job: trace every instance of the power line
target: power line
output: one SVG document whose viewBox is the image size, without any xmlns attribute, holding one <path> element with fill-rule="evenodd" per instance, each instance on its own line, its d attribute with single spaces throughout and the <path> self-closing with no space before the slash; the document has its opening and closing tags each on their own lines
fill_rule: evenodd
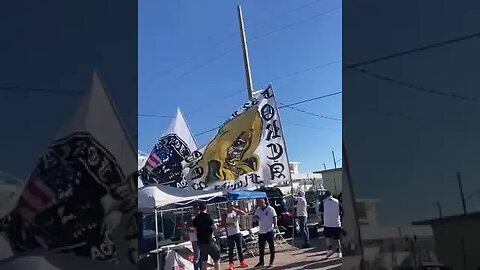
<svg viewBox="0 0 480 270">
<path fill-rule="evenodd" d="M 175 117 L 173 116 L 164 115 L 150 114 L 139 114 L 136 116 L 140 117 L 144 117 L 159 118 L 173 119 Z M 209 117 L 198 117 L 201 119 L 225 119 L 225 117 L 217 116 L 213 116 Z"/>
<path fill-rule="evenodd" d="M 234 50 L 234 48 L 231 48 L 214 57 L 210 58 L 205 62 L 194 67 L 190 70 L 184 73 L 177 78 L 178 79 L 184 78 L 186 76 L 208 65 L 222 58 Z"/>
<path fill-rule="evenodd" d="M 278 20 L 278 17 L 283 17 L 289 14 L 293 13 L 297 11 L 311 6 L 319 3 L 323 1 L 318 0 L 314 0 L 314 1 L 309 2 L 304 5 L 298 7 L 291 10 L 289 10 L 285 12 L 281 12 L 280 14 L 273 17 L 268 18 L 265 20 L 263 20 L 263 21 L 249 26 L 250 30 L 252 28 L 255 28 L 261 25 L 265 24 L 265 22 L 268 22 L 272 20 Z"/>
<path fill-rule="evenodd" d="M 83 91 L 69 90 L 62 89 L 46 88 L 32 88 L 26 87 L 6 86 L 0 86 L 0 91 L 6 91 L 27 92 L 31 92 L 46 93 L 67 94 L 81 94 L 85 93 Z"/>
<path fill-rule="evenodd" d="M 341 63 L 342 60 L 338 60 L 336 61 L 335 61 L 308 68 L 295 72 L 290 73 L 280 76 L 277 77 L 272 80 L 267 82 L 268 81 L 261 82 L 262 84 L 280 80 L 289 77 L 295 76 L 300 74 L 318 69 L 332 65 L 337 63 Z M 338 92 L 319 97 L 314 98 L 302 101 L 296 103 L 288 104 L 288 106 L 291 106 L 300 104 L 312 101 L 326 97 L 337 95 L 343 93 L 341 92 L 342 91 Z M 219 103 L 226 100 L 231 98 L 245 91 L 243 88 L 242 90 L 236 91 L 236 92 L 224 97 L 216 102 L 214 103 Z M 192 111 L 191 113 L 199 111 L 211 106 L 211 103 L 208 104 L 200 107 Z M 280 110 L 283 107 L 279 107 Z"/>
<path fill-rule="evenodd" d="M 226 100 L 231 98 L 245 91 L 244 89 L 237 91 L 229 95 L 225 96 L 224 97 L 213 102 L 212 103 L 219 103 Z M 211 106 L 211 103 L 202 106 L 195 109 L 190 112 L 191 113 L 197 112 Z"/>
<path fill-rule="evenodd" d="M 339 131 L 340 133 L 341 129 L 327 128 L 319 127 L 310 125 L 300 124 L 292 122 L 286 121 L 282 121 L 282 124 L 285 124 L 295 126 L 308 128 L 320 130 L 324 130 Z"/>
<path fill-rule="evenodd" d="M 273 34 L 287 29 L 303 23 L 314 19 L 318 18 L 335 11 L 343 8 L 340 6 L 315 15 L 293 23 L 291 23 L 275 30 L 273 30 L 262 35 L 255 36 L 251 39 L 248 41 L 254 41 L 262 38 L 267 37 Z"/>
<path fill-rule="evenodd" d="M 301 127 L 310 128 L 320 130 L 327 130 L 336 131 L 340 132 L 341 130 L 342 129 L 325 128 L 314 126 L 302 124 L 295 123 L 287 121 L 282 121 L 282 123 L 289 125 L 291 125 Z M 218 130 L 221 127 L 217 127 L 199 133 L 194 135 L 196 137 L 206 134 L 210 132 Z"/>
<path fill-rule="evenodd" d="M 423 123 L 427 123 L 438 122 L 443 123 L 447 122 L 459 124 L 466 124 L 476 126 L 478 126 L 480 123 L 477 122 L 465 121 L 458 119 L 441 119 L 433 117 L 418 115 L 408 114 L 396 112 L 376 110 L 377 109 L 364 108 L 348 107 L 344 107 L 344 109 L 349 110 L 357 111 L 366 113 L 378 115 L 391 118 L 393 117 L 398 118 L 403 118 L 411 120 L 423 121 Z"/>
<path fill-rule="evenodd" d="M 335 61 L 334 61 L 319 65 L 311 67 L 301 70 L 283 75 L 276 77 L 271 80 L 267 82 L 267 81 L 262 82 L 262 83 L 266 83 L 274 81 L 278 81 L 283 79 L 301 74 L 308 72 L 326 67 L 332 65 L 337 64 L 342 62 L 342 60 L 337 60 Z"/>
<path fill-rule="evenodd" d="M 314 113 L 304 110 L 293 107 L 289 104 L 290 105 L 286 105 L 280 102 L 277 103 L 282 104 L 283 104 L 281 107 L 277 107 L 280 109 L 284 108 L 288 108 L 304 113 L 314 116 L 326 119 L 338 121 L 341 121 L 341 119 L 327 116 L 325 116 Z M 323 98 L 334 95 L 335 94 L 330 94 L 324 96 L 318 97 L 311 99 L 306 100 L 295 103 L 295 104 L 299 104 L 308 102 L 320 99 L 321 98 Z M 220 128 L 221 127 L 216 127 L 199 133 L 194 135 L 195 136 L 199 136 L 210 132 L 216 130 Z"/>
<path fill-rule="evenodd" d="M 386 60 L 398 57 L 407 55 L 418 52 L 425 51 L 430 49 L 437 48 L 442 46 L 449 45 L 459 42 L 475 38 L 480 37 L 480 32 L 472 34 L 455 38 L 448 40 L 424 46 L 395 53 L 390 54 L 385 56 L 376 58 L 369 60 L 363 61 L 355 64 L 347 65 L 342 69 L 346 70 L 356 68 L 362 66 L 367 65 Z"/>
<path fill-rule="evenodd" d="M 312 67 L 307 68 L 299 71 L 294 72 L 279 76 L 270 81 L 266 82 L 261 82 L 262 84 L 280 80 L 289 77 L 295 76 L 303 73 L 308 72 L 332 65 L 337 63 L 341 63 L 341 59 L 336 61 L 330 62 Z M 216 103 L 219 103 L 226 100 L 231 98 L 245 91 L 246 90 L 242 89 L 224 97 L 216 101 Z M 191 113 L 197 112 L 211 106 L 211 103 L 210 103 L 203 106 L 197 108 L 190 112 Z M 289 106 L 292 105 L 296 105 L 312 101 L 317 99 L 324 98 L 322 97 L 318 97 L 312 99 L 293 104 L 289 104 Z M 327 95 L 326 97 L 333 95 L 341 94 L 341 90 L 340 92 Z"/>
<path fill-rule="evenodd" d="M 280 109 L 285 107 L 289 107 L 301 104 L 306 103 L 317 100 L 333 96 L 337 95 L 342 94 L 342 91 L 338 91 L 338 92 L 333 93 L 316 97 L 300 101 L 288 104 L 278 103 L 283 104 L 278 108 Z"/>
<path fill-rule="evenodd" d="M 297 111 L 314 116 L 330 120 L 340 121 L 343 119 L 321 115 L 304 110 L 296 108 L 291 106 L 287 106 L 283 105 L 282 109 L 283 108 L 288 108 Z M 283 104 L 283 103 L 278 102 L 280 103 L 278 104 Z"/>
<path fill-rule="evenodd" d="M 182 62 L 177 64 L 170 68 L 161 72 L 157 75 L 157 79 L 158 77 L 162 77 L 169 74 L 173 71 L 177 69 L 194 60 L 199 57 L 199 54 L 195 54 L 197 55 L 193 56 Z M 209 52 L 215 49 L 219 46 L 230 40 L 233 37 L 238 35 L 238 33 L 232 34 L 234 33 L 227 35 L 226 34 L 225 38 L 216 43 L 212 46 L 211 46 L 204 52 Z M 322 2 L 318 0 L 316 0 L 308 3 L 292 10 L 287 11 L 282 13 L 281 16 L 284 16 L 302 9 L 313 5 Z M 273 19 L 277 19 L 278 16 L 273 17 L 275 18 L 270 18 L 262 22 L 250 25 L 249 26 L 250 29 L 255 28 L 259 26 L 264 24 L 269 21 Z M 209 60 L 209 62 L 214 62 L 211 60 Z M 233 49 L 232 47 L 231 50 Z M 224 56 L 223 54 L 222 57 Z"/>
<path fill-rule="evenodd" d="M 163 115 L 149 114 L 138 114 L 139 117 L 147 117 L 162 118 L 167 118 L 171 119 L 174 117 L 172 116 Z"/>
<path fill-rule="evenodd" d="M 210 129 L 199 133 L 194 135 L 196 137 L 200 136 L 202 135 L 216 130 L 220 128 L 219 127 L 215 127 L 215 128 Z"/>
<path fill-rule="evenodd" d="M 300 21 L 286 25 L 278 29 L 271 31 L 259 36 L 255 36 L 247 41 L 250 42 L 269 36 L 273 34 L 295 26 L 297 25 L 313 19 L 318 18 L 334 11 L 341 9 L 343 7 L 338 7 L 313 16 L 312 16 Z M 220 54 L 208 59 L 207 61 L 194 67 L 190 70 L 181 75 L 176 79 L 180 79 L 206 66 L 222 58 L 237 48 L 235 47 L 230 47 L 229 49 Z M 223 41 L 216 44 L 215 47 L 216 47 L 220 44 L 224 43 Z M 178 67 L 183 65 L 181 63 Z M 166 70 L 169 72 L 172 70 Z"/>
<path fill-rule="evenodd" d="M 427 88 L 413 84 L 413 83 L 397 80 L 393 78 L 382 75 L 363 69 L 357 68 L 353 68 L 353 70 L 360 72 L 360 73 L 368 75 L 374 78 L 396 84 L 400 86 L 405 87 L 426 93 L 431 94 L 448 97 L 462 100 L 473 101 L 478 101 L 478 98 L 459 95 L 452 93 L 436 90 L 431 88 Z"/>
</svg>

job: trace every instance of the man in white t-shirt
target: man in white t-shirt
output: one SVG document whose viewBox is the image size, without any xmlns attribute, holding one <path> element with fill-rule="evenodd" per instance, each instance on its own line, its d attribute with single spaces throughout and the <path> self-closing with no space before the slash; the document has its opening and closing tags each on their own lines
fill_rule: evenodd
<svg viewBox="0 0 480 270">
<path fill-rule="evenodd" d="M 299 191 L 297 195 L 299 196 L 295 198 L 297 201 L 296 208 L 297 212 L 296 215 L 299 222 L 300 232 L 301 232 L 304 239 L 304 243 L 302 247 L 305 248 L 310 248 L 311 246 L 309 242 L 309 232 L 307 222 L 308 217 L 307 206 L 307 202 L 305 198 L 305 192 L 301 191 Z"/>
<path fill-rule="evenodd" d="M 269 267 L 272 267 L 275 258 L 274 229 L 278 228 L 277 223 L 277 215 L 275 209 L 271 206 L 267 204 L 265 199 L 257 199 L 257 208 L 254 214 L 254 219 L 258 221 L 259 225 L 259 263 L 254 267 L 260 267 L 264 266 L 264 260 L 265 246 L 268 241 L 270 253 L 270 260 Z"/>
<path fill-rule="evenodd" d="M 237 256 L 240 262 L 240 267 L 245 268 L 249 266 L 244 260 L 242 248 L 242 235 L 240 231 L 239 220 L 239 216 L 247 214 L 242 210 L 238 209 L 233 206 L 232 202 L 227 202 L 227 209 L 218 208 L 222 210 L 226 211 L 222 218 L 222 227 L 226 228 L 227 236 L 228 249 L 229 261 L 229 270 L 233 270 L 234 266 L 233 253 L 235 245 L 237 249 Z"/>
<path fill-rule="evenodd" d="M 341 246 L 340 240 L 342 232 L 342 228 L 341 219 L 343 215 L 343 209 L 341 204 L 339 200 L 335 199 L 329 191 L 326 191 L 325 194 L 327 196 L 322 202 L 319 209 L 323 216 L 324 235 L 327 241 L 328 249 L 327 257 L 331 257 L 334 253 L 333 248 L 333 244 L 337 245 L 336 246 L 336 252 L 338 253 L 338 257 L 341 258 L 342 257 Z"/>
</svg>

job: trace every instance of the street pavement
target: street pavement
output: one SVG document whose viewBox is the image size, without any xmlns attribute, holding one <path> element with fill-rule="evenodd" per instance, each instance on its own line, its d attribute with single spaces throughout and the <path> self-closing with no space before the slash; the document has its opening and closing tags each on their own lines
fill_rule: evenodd
<svg viewBox="0 0 480 270">
<path fill-rule="evenodd" d="M 304 249 L 298 248 L 302 245 L 302 241 L 299 237 L 295 241 L 295 245 L 293 248 L 291 244 L 291 239 L 287 239 L 288 244 L 284 244 L 283 247 L 276 245 L 276 259 L 273 267 L 267 269 L 276 270 L 289 270 L 312 269 L 318 269 L 322 270 L 333 269 L 342 269 L 342 259 L 336 258 L 335 255 L 328 259 L 325 256 L 327 250 L 325 240 L 324 238 L 319 238 L 311 239 L 312 248 Z M 247 269 L 254 269 L 254 267 L 258 262 L 258 257 L 248 257 L 244 260 L 250 265 Z M 226 261 L 222 261 L 221 269 L 228 269 L 228 258 Z M 268 263 L 269 257 L 268 244 L 265 251 L 265 262 Z M 235 261 L 235 265 L 239 265 L 239 261 Z"/>
</svg>

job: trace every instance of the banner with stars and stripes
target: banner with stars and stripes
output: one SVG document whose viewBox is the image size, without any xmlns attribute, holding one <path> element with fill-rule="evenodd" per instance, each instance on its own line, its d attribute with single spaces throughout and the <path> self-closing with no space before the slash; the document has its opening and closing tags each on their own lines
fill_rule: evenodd
<svg viewBox="0 0 480 270">
<path fill-rule="evenodd" d="M 35 168 L 28 178 L 19 197 L 17 205 L 10 215 L 7 233 L 9 241 L 15 254 L 40 249 L 55 253 L 66 253 L 88 258 L 93 260 L 120 264 L 123 269 L 135 269 L 138 258 L 138 248 L 136 223 L 137 203 L 137 189 L 136 184 L 137 172 L 135 151 L 114 109 L 113 104 L 96 73 L 94 73 L 91 89 L 87 92 L 72 121 L 68 123 L 40 159 Z"/>
<path fill-rule="evenodd" d="M 143 167 L 140 171 L 140 177 L 144 185 L 157 184 L 163 184 L 179 188 L 186 188 L 187 184 L 183 172 L 183 168 L 185 165 L 185 159 L 189 156 L 198 148 L 195 140 L 181 111 L 177 107 L 176 115 L 168 128 L 162 135 L 151 151 L 146 160 Z"/>
</svg>

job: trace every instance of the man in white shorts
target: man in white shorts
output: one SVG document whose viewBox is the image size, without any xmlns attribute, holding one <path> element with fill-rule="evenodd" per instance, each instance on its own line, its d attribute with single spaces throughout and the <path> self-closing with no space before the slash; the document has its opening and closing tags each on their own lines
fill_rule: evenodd
<svg viewBox="0 0 480 270">
<path fill-rule="evenodd" d="M 324 236 L 325 236 L 328 248 L 327 257 L 331 257 L 334 253 L 333 245 L 337 246 L 336 247 L 336 252 L 339 258 L 342 258 L 341 245 L 340 239 L 342 232 L 342 228 L 341 219 L 343 215 L 343 209 L 341 204 L 338 199 L 333 198 L 331 192 L 327 191 L 325 193 L 327 196 L 322 202 L 319 210 L 323 217 Z"/>
</svg>

